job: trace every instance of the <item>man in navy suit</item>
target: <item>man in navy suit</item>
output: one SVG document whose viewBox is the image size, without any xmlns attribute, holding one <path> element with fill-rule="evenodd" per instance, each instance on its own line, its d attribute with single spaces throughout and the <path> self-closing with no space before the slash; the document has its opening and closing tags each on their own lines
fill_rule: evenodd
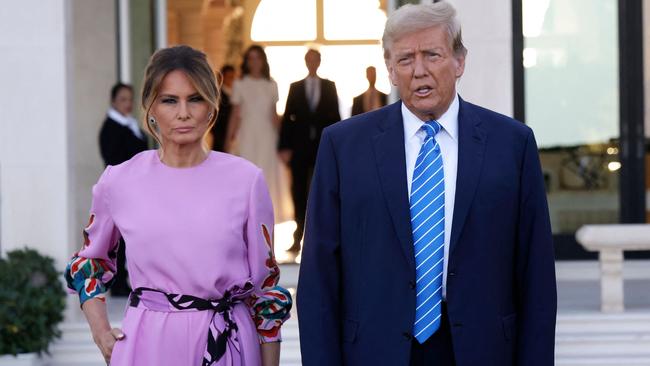
<svg viewBox="0 0 650 366">
<path fill-rule="evenodd" d="M 466 102 L 456 94 L 456 81 L 463 75 L 466 53 L 454 8 L 446 2 L 405 6 L 390 14 L 382 40 L 391 83 L 398 88 L 402 101 L 330 126 L 322 134 L 308 206 L 305 238 L 297 296 L 303 366 L 372 365 L 546 366 L 554 364 L 554 339 L 557 304 L 552 238 L 538 152 L 531 128 L 510 118 Z"/>
</svg>

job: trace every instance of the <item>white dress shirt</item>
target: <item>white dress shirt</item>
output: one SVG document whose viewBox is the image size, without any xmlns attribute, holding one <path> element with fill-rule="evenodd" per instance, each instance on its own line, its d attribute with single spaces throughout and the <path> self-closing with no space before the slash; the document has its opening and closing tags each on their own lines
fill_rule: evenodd
<svg viewBox="0 0 650 366">
<path fill-rule="evenodd" d="M 135 136 L 142 140 L 145 138 L 140 128 L 137 120 L 131 115 L 127 116 L 123 115 L 113 108 L 109 107 L 107 114 L 109 118 L 121 125 L 129 128 Z"/>
<path fill-rule="evenodd" d="M 448 109 L 438 121 L 443 129 L 434 137 L 440 146 L 443 163 L 445 194 L 445 218 L 443 283 L 442 288 L 443 298 L 446 298 L 446 286 L 449 251 L 449 246 L 451 234 L 455 197 L 458 157 L 458 123 L 459 101 L 457 94 Z M 406 166 L 408 193 L 410 198 L 413 173 L 417 157 L 427 134 L 421 128 L 426 121 L 421 120 L 402 103 L 402 113 L 404 129 Z"/>
<path fill-rule="evenodd" d="M 306 95 L 311 110 L 314 111 L 318 106 L 320 100 L 321 92 L 321 88 L 320 77 L 315 77 L 309 76 L 305 79 Z"/>
</svg>

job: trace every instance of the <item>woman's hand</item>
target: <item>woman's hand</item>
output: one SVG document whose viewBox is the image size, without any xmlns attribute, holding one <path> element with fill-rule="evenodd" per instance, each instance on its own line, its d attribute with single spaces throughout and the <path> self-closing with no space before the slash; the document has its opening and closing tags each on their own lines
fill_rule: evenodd
<svg viewBox="0 0 650 366">
<path fill-rule="evenodd" d="M 118 328 L 113 328 L 113 329 L 102 331 L 97 334 L 93 336 L 94 341 L 100 350 L 108 366 L 110 361 L 113 349 L 116 342 L 121 340 L 125 338 L 124 333 Z"/>
<path fill-rule="evenodd" d="M 274 105 L 271 114 L 271 118 L 272 124 L 276 130 L 277 131 L 279 131 L 281 127 L 281 120 L 276 112 L 275 107 Z"/>
<path fill-rule="evenodd" d="M 83 303 L 82 310 L 86 317 L 91 330 L 94 342 L 96 343 L 108 365 L 110 361 L 113 348 L 116 342 L 125 338 L 125 336 L 121 329 L 115 328 L 112 329 L 108 320 L 106 309 L 106 304 L 100 298 L 92 298 Z"/>
</svg>

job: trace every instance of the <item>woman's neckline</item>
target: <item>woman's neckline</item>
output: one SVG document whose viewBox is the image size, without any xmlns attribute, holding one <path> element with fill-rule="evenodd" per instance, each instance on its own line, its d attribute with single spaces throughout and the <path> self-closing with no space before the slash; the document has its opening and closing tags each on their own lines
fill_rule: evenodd
<svg viewBox="0 0 650 366">
<path fill-rule="evenodd" d="M 159 150 L 153 150 L 153 152 L 155 156 L 154 158 L 157 163 L 165 168 L 173 170 L 192 170 L 200 167 L 206 164 L 213 154 L 209 150 L 206 155 L 206 156 L 203 160 L 196 164 L 191 166 L 181 167 L 177 167 L 171 166 L 162 161 Z"/>
</svg>

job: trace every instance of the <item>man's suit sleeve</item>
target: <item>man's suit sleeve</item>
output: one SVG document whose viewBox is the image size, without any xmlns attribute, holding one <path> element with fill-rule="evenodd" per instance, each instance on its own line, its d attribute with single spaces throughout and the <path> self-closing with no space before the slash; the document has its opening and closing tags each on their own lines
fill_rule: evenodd
<svg viewBox="0 0 650 366">
<path fill-rule="evenodd" d="M 363 99 L 363 94 L 360 94 L 362 95 L 353 98 L 353 103 L 351 112 L 351 116 L 354 116 L 363 113 L 363 102 L 362 97 Z"/>
<path fill-rule="evenodd" d="M 388 101 L 388 95 L 380 92 L 380 96 L 381 104 L 382 107 L 387 105 Z"/>
<path fill-rule="evenodd" d="M 297 295 L 302 363 L 309 366 L 329 366 L 342 364 L 340 333 L 340 234 L 339 176 L 336 155 L 327 128 L 322 135 L 309 197 L 306 218 L 306 227 Z"/>
<path fill-rule="evenodd" d="M 336 86 L 334 82 L 331 82 L 332 94 L 332 105 L 330 110 L 331 112 L 330 124 L 337 122 L 341 120 L 339 108 L 338 97 Z"/>
<path fill-rule="evenodd" d="M 529 131 L 527 138 L 522 166 L 519 205 L 519 218 L 517 276 L 517 290 L 519 301 L 517 320 L 518 327 L 517 365 L 536 366 L 549 366 L 554 364 L 555 327 L 557 308 L 557 298 L 552 235 L 540 161 L 537 147 L 533 133 Z"/>
<path fill-rule="evenodd" d="M 279 138 L 278 143 L 278 150 L 282 150 L 286 149 L 293 150 L 294 146 L 292 141 L 293 135 L 293 124 L 291 120 L 290 121 L 290 116 L 295 113 L 294 110 L 295 86 L 292 84 L 290 87 L 286 103 L 285 110 L 281 122 Z"/>
<path fill-rule="evenodd" d="M 104 161 L 105 165 L 117 165 L 129 159 L 129 157 L 124 158 L 124 147 L 121 142 L 122 139 L 119 135 L 119 129 L 111 126 L 111 122 L 105 122 L 100 131 L 99 137 L 100 153 Z"/>
</svg>

